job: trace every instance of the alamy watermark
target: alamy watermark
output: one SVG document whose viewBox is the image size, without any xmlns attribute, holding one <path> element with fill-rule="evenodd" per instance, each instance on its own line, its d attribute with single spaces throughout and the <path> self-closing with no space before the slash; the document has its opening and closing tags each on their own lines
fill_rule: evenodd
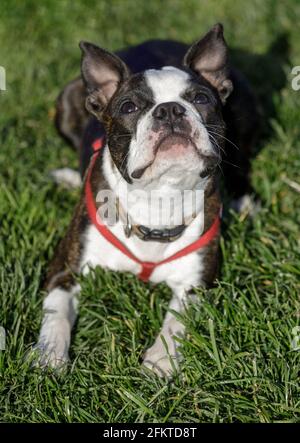
<svg viewBox="0 0 300 443">
<path fill-rule="evenodd" d="M 202 233 L 204 228 L 204 190 L 169 190 L 163 194 L 160 190 L 145 191 L 144 189 L 136 189 L 130 191 L 126 188 L 117 198 L 112 190 L 102 190 L 97 193 L 96 201 L 99 205 L 97 212 L 97 219 L 98 223 L 113 226 L 119 221 L 126 227 L 126 223 L 141 224 L 150 228 L 155 229 L 162 226 L 170 228 L 185 224 L 188 225 L 197 217 L 200 223 Z M 130 213 L 130 219 L 128 219 Z"/>
<path fill-rule="evenodd" d="M 295 326 L 292 330 L 292 337 L 291 346 L 292 350 L 297 351 L 299 351 L 300 349 L 300 326 Z"/>
<path fill-rule="evenodd" d="M 0 66 L 0 91 L 5 91 L 6 89 L 6 72 L 4 67 Z"/>
<path fill-rule="evenodd" d="M 6 346 L 6 333 L 5 329 L 1 326 L 0 327 L 0 351 L 5 350 Z"/>
<path fill-rule="evenodd" d="M 291 82 L 292 89 L 295 91 L 299 91 L 300 89 L 300 66 L 294 66 L 292 69 L 291 74 L 293 77 L 293 78 Z"/>
</svg>

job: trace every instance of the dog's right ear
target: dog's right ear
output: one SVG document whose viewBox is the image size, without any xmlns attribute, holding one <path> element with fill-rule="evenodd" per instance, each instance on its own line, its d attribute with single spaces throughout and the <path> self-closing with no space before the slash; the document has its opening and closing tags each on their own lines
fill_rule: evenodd
<svg viewBox="0 0 300 443">
<path fill-rule="evenodd" d="M 86 101 L 86 107 L 88 111 L 97 116 L 102 111 L 121 84 L 125 80 L 129 77 L 129 70 L 123 61 L 118 57 L 113 54 L 106 51 L 93 44 L 86 42 L 80 42 L 80 47 L 82 51 L 82 60 L 81 67 L 82 77 L 87 89 L 88 95 Z"/>
<path fill-rule="evenodd" d="M 228 61 L 228 49 L 223 34 L 223 26 L 218 23 L 200 40 L 190 47 L 184 58 L 183 64 L 198 74 L 204 77 L 217 91 L 223 104 L 225 104 L 227 98 L 233 90 L 233 86 L 229 75 L 230 71 Z"/>
</svg>

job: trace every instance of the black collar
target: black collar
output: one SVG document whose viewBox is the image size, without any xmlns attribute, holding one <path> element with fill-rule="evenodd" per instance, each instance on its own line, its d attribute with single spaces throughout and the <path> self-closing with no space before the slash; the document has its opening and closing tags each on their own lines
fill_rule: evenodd
<svg viewBox="0 0 300 443">
<path fill-rule="evenodd" d="M 181 235 L 185 229 L 187 225 L 183 224 L 170 229 L 151 229 L 143 225 L 136 225 L 132 226 L 131 232 L 139 237 L 142 241 L 156 241 L 164 243 L 171 242 L 177 240 Z M 126 234 L 126 229 L 125 232 Z"/>
</svg>

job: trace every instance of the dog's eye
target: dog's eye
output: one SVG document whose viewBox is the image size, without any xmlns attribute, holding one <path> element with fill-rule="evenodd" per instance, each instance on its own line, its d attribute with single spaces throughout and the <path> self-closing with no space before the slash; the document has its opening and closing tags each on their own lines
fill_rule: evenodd
<svg viewBox="0 0 300 443">
<path fill-rule="evenodd" d="M 128 101 L 124 103 L 123 103 L 120 109 L 121 113 L 125 114 L 129 114 L 137 111 L 138 109 L 138 107 L 132 101 Z"/>
<path fill-rule="evenodd" d="M 206 94 L 202 93 L 197 93 L 194 98 L 193 101 L 194 104 L 205 104 L 209 102 L 209 98 Z"/>
</svg>

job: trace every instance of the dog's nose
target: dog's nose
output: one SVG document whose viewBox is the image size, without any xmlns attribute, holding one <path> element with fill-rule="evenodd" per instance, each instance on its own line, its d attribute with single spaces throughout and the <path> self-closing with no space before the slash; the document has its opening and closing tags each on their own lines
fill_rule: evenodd
<svg viewBox="0 0 300 443">
<path fill-rule="evenodd" d="M 178 119 L 181 119 L 185 113 L 186 109 L 180 104 L 176 102 L 167 102 L 157 105 L 153 112 L 153 116 L 154 118 L 165 122 L 169 122 L 171 123 Z"/>
</svg>

